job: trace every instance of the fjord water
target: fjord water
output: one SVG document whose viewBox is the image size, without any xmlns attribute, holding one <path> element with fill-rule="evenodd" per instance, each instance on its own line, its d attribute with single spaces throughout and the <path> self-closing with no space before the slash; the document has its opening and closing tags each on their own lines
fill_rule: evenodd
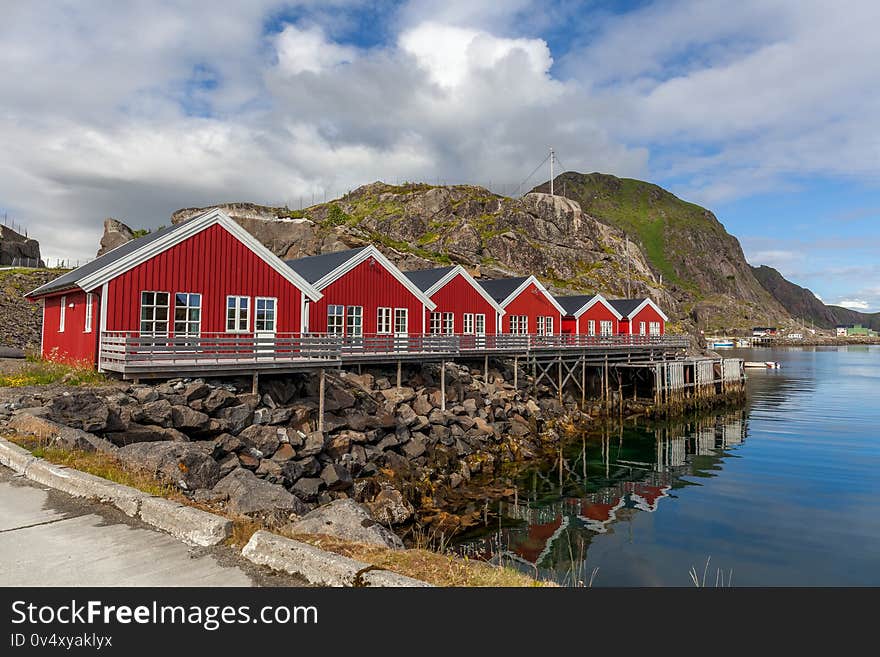
<svg viewBox="0 0 880 657">
<path fill-rule="evenodd" d="M 561 473 L 559 463 L 526 473 L 517 479 L 518 504 L 501 505 L 502 527 L 466 541 L 460 548 L 474 555 L 497 560 L 564 584 L 588 583 L 594 573 L 593 586 L 694 586 L 688 573 L 692 566 L 707 586 L 715 586 L 720 572 L 735 586 L 806 586 L 879 585 L 880 579 L 880 345 L 725 351 L 724 356 L 780 361 L 781 370 L 748 370 L 748 401 L 744 409 L 651 428 L 627 425 L 604 436 L 588 438 L 565 453 Z"/>
</svg>

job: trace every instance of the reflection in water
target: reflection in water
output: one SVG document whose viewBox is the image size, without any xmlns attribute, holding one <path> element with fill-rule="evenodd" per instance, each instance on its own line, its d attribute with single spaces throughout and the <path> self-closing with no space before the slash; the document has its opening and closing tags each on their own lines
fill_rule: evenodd
<svg viewBox="0 0 880 657">
<path fill-rule="evenodd" d="M 745 411 L 737 411 L 684 424 L 659 427 L 649 431 L 637 428 L 621 429 L 613 437 L 609 432 L 597 439 L 583 439 L 579 448 L 567 453 L 549 470 L 534 470 L 519 482 L 517 501 L 500 503 L 501 527 L 490 534 L 466 540 L 458 546 L 459 552 L 475 558 L 515 565 L 544 578 L 570 584 L 582 583 L 587 551 L 594 536 L 616 532 L 638 513 L 655 513 L 666 498 L 674 498 L 676 489 L 697 484 L 684 478 L 713 477 L 730 451 L 743 443 L 746 429 Z"/>
</svg>

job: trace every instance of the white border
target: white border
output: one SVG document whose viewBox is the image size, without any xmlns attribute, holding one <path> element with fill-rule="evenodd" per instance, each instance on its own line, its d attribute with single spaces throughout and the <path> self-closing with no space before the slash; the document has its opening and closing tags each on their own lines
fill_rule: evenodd
<svg viewBox="0 0 880 657">
<path fill-rule="evenodd" d="M 453 280 L 460 274 L 500 315 L 506 314 L 504 308 L 493 298 L 489 294 L 467 271 L 461 264 L 454 266 L 451 270 L 425 291 L 426 296 L 431 297 Z"/>
<path fill-rule="evenodd" d="M 505 300 L 500 303 L 500 307 L 504 308 L 522 293 L 532 282 L 538 288 L 557 310 L 565 317 L 566 311 L 533 274 L 526 278 L 524 282 L 513 291 Z"/>
<path fill-rule="evenodd" d="M 591 300 L 587 302 L 576 311 L 570 315 L 565 316 L 573 316 L 574 318 L 579 320 L 583 314 L 597 303 L 601 302 L 618 320 L 623 318 L 621 314 L 600 294 L 594 294 Z"/>
</svg>

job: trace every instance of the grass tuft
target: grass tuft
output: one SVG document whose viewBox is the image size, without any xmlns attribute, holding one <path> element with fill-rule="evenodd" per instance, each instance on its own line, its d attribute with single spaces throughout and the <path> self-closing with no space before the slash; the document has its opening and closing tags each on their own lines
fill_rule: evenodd
<svg viewBox="0 0 880 657">
<path fill-rule="evenodd" d="M 37 385 L 48 385 L 54 383 L 60 383 L 73 386 L 88 384 L 99 384 L 106 381 L 106 377 L 89 364 L 72 364 L 49 360 L 35 359 L 37 360 L 29 360 L 16 370 L 7 374 L 0 375 L 0 387 L 19 387 Z"/>
</svg>

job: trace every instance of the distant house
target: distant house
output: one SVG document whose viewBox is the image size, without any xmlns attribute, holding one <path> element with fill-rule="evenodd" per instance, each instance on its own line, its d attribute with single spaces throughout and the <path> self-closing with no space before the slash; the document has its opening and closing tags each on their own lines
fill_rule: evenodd
<svg viewBox="0 0 880 657">
<path fill-rule="evenodd" d="M 611 336 L 619 334 L 619 322 L 623 317 L 601 294 L 589 295 L 555 297 L 565 311 L 562 321 L 562 334 L 569 334 L 591 336 Z"/>
<path fill-rule="evenodd" d="M 873 337 L 877 337 L 877 332 L 860 324 L 856 324 L 852 325 L 838 325 L 836 328 L 836 336 L 850 336 Z"/>
<path fill-rule="evenodd" d="M 426 312 L 435 308 L 435 304 L 408 278 L 373 245 L 364 247 L 285 261 L 289 268 L 320 291 L 323 296 L 317 301 L 306 306 L 303 332 L 321 333 L 352 338 L 361 338 L 366 335 L 394 335 L 399 337 L 426 333 Z"/>
<path fill-rule="evenodd" d="M 773 337 L 778 335 L 778 327 L 752 327 L 752 333 L 753 337 Z"/>
<path fill-rule="evenodd" d="M 665 334 L 665 324 L 669 319 L 658 306 L 649 298 L 639 299 L 618 299 L 609 301 L 610 305 L 619 313 L 620 317 L 618 324 L 618 333 L 622 335 L 655 336 L 661 336 Z"/>
<path fill-rule="evenodd" d="M 848 335 L 848 330 L 854 328 L 853 325 L 836 325 L 835 330 L 836 336 L 840 337 L 844 337 Z"/>
<path fill-rule="evenodd" d="M 446 267 L 404 272 L 407 278 L 436 304 L 435 308 L 427 311 L 427 332 L 431 334 L 452 334 L 482 336 L 499 333 L 502 329 L 502 318 L 505 312 L 502 306 L 460 265 Z"/>
<path fill-rule="evenodd" d="M 502 325 L 504 333 L 545 336 L 557 335 L 561 329 L 562 317 L 566 311 L 534 276 L 497 279 L 478 279 L 479 285 L 498 303 L 505 313 Z"/>
</svg>

